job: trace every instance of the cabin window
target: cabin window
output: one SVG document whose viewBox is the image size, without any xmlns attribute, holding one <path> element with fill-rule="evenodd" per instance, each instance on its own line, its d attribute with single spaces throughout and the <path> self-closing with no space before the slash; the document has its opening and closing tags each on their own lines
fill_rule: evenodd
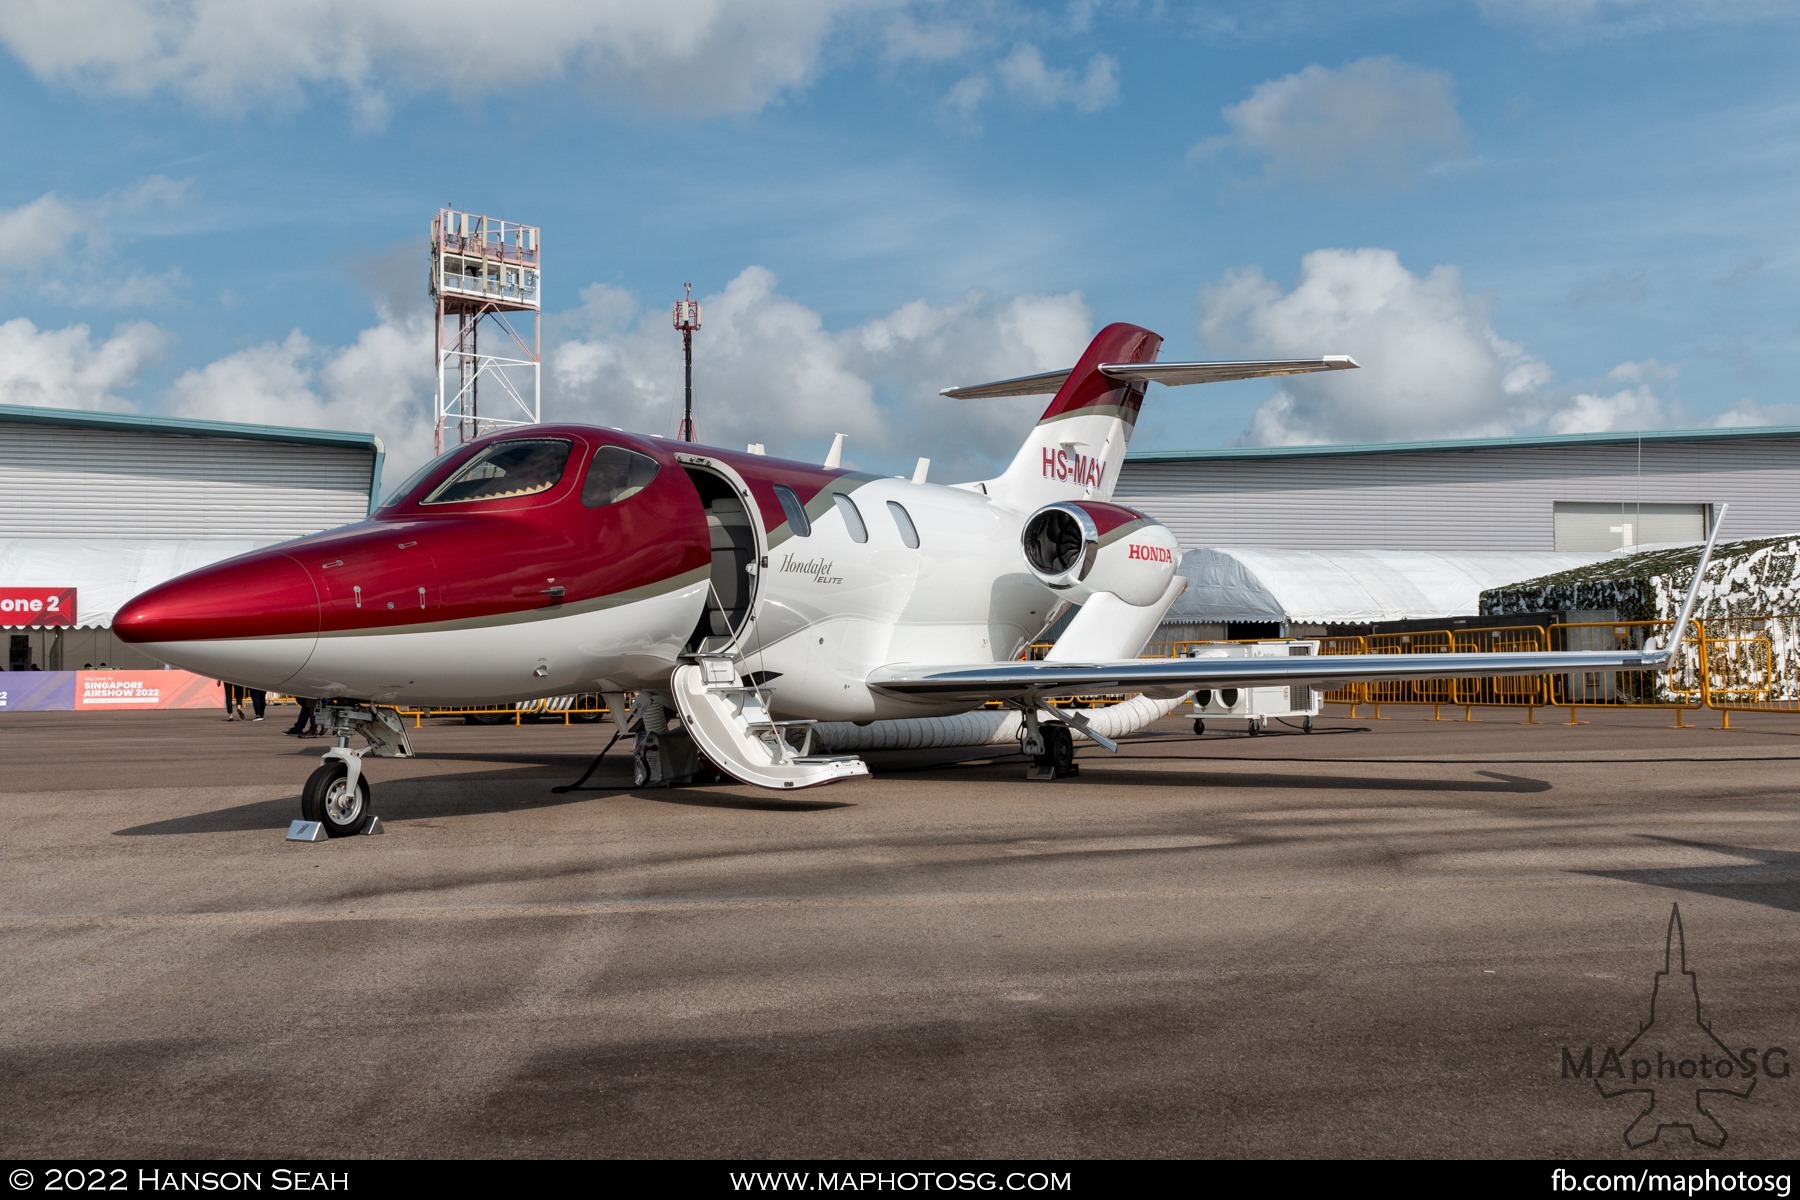
<svg viewBox="0 0 1800 1200">
<path fill-rule="evenodd" d="M 659 464 L 648 456 L 619 446 L 607 445 L 596 450 L 587 472 L 581 495 L 583 505 L 592 508 L 604 507 L 630 498 L 649 485 L 659 471 Z"/>
<path fill-rule="evenodd" d="M 573 444 L 562 439 L 514 439 L 489 445 L 423 500 L 423 504 L 442 504 L 507 499 L 546 492 L 562 479 Z"/>
<path fill-rule="evenodd" d="M 794 492 L 786 486 L 776 484 L 773 489 L 791 530 L 795 536 L 806 537 L 811 534 L 811 523 L 805 509 Z"/>
<path fill-rule="evenodd" d="M 897 501 L 887 501 L 886 506 L 891 514 L 905 545 L 916 550 L 920 545 L 919 534 L 907 510 Z"/>
<path fill-rule="evenodd" d="M 859 543 L 866 543 L 868 539 L 868 531 L 861 514 L 854 502 L 848 495 L 841 493 L 832 493 L 832 499 L 842 515 L 847 529 L 853 541 Z"/>
</svg>

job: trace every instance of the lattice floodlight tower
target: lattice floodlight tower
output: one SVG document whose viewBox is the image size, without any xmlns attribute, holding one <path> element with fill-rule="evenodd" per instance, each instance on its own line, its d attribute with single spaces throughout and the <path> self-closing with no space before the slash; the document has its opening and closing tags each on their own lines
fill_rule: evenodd
<svg viewBox="0 0 1800 1200">
<path fill-rule="evenodd" d="M 447 426 L 454 425 L 461 443 L 497 429 L 536 423 L 541 419 L 540 229 L 445 207 L 432 221 L 430 292 L 437 305 L 435 453 L 445 452 Z M 489 397 L 489 412 L 482 413 L 479 400 L 484 389 Z M 488 330 L 488 351 L 481 350 L 483 327 Z M 518 314 L 529 314 L 529 337 L 521 332 L 526 318 Z"/>
</svg>

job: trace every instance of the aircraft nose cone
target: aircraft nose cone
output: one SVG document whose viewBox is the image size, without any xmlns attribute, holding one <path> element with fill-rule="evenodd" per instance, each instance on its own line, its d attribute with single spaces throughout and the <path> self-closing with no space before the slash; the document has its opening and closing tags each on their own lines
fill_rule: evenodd
<svg viewBox="0 0 1800 1200">
<path fill-rule="evenodd" d="M 115 615 L 113 630 L 122 640 L 163 661 L 201 673 L 238 682 L 273 685 L 297 672 L 312 652 L 321 620 L 318 591 L 305 567 L 284 552 L 270 551 L 243 556 L 194 571 L 151 589 L 129 601 Z"/>
<path fill-rule="evenodd" d="M 297 633 L 316 633 L 319 626 L 318 594 L 309 573 L 285 552 L 252 554 L 205 567 L 158 586 L 130 600 L 115 616 L 114 631 L 125 641 L 133 644 L 293 635 Z"/>
</svg>

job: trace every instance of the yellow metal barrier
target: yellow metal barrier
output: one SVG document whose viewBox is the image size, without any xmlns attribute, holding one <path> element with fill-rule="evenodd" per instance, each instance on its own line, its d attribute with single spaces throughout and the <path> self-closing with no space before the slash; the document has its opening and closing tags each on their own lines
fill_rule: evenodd
<svg viewBox="0 0 1800 1200">
<path fill-rule="evenodd" d="M 1454 702 L 1453 692 L 1454 680 L 1440 679 L 1374 681 L 1363 685 L 1368 701 L 1377 707 L 1384 703 L 1429 703 L 1435 706 Z M 1367 635 L 1365 642 L 1368 654 L 1448 654 L 1454 651 L 1454 641 L 1449 630 Z"/>
<path fill-rule="evenodd" d="M 1452 681 L 1453 702 L 1465 707 L 1465 720 L 1470 706 L 1522 706 L 1532 709 L 1545 705 L 1549 695 L 1549 677 L 1541 675 L 1524 676 L 1478 677 L 1459 678 Z M 1508 626 L 1456 630 L 1452 633 L 1453 653 L 1495 653 L 1540 652 L 1549 648 L 1550 640 L 1546 628 L 1538 626 Z"/>
<path fill-rule="evenodd" d="M 1709 706 L 1721 713 L 1723 727 L 1730 728 L 1730 713 L 1800 713 L 1800 615 L 1730 618 L 1713 618 L 1705 621 L 1705 682 Z"/>
<path fill-rule="evenodd" d="M 1355 635 L 1320 637 L 1320 655 L 1358 655 L 1368 653 L 1367 638 Z M 1351 705 L 1353 716 L 1356 706 L 1369 701 L 1367 685 L 1359 683 L 1350 683 L 1339 688 L 1326 691 L 1321 699 L 1328 703 L 1341 703 Z"/>
<path fill-rule="evenodd" d="M 1569 724 L 1578 723 L 1577 710 L 1583 707 L 1672 709 L 1679 728 L 1686 712 L 1707 705 L 1705 679 L 1698 666 L 1704 654 L 1705 630 L 1700 622 L 1693 622 L 1682 646 L 1680 658 L 1671 671 L 1635 670 L 1571 671 L 1550 676 L 1551 705 L 1570 710 Z M 1641 650 L 1666 643 L 1673 634 L 1673 621 L 1625 622 L 1555 623 L 1550 628 L 1552 649 L 1571 651 L 1596 650 Z"/>
<path fill-rule="evenodd" d="M 572 724 L 572 718 L 599 720 L 610 711 L 604 700 L 597 694 L 584 694 L 574 697 L 545 698 L 504 706 L 466 706 L 410 707 L 397 710 L 402 717 L 413 719 L 417 729 L 426 717 L 495 717 L 501 719 L 481 723 L 522 725 L 528 718 L 534 722 L 561 716 L 564 726 Z M 564 700 L 570 701 L 566 706 L 560 704 Z"/>
<path fill-rule="evenodd" d="M 1514 677 L 1472 677 L 1349 684 L 1324 693 L 1325 702 L 1348 705 L 1354 717 L 1360 705 L 1371 705 L 1377 718 L 1383 703 L 1463 706 L 1465 720 L 1474 706 L 1524 708 L 1529 723 L 1538 708 L 1568 708 L 1570 723 L 1578 723 L 1581 708 L 1638 708 L 1673 712 L 1676 727 L 1685 727 L 1685 715 L 1705 707 L 1721 713 L 1721 727 L 1730 728 L 1731 713 L 1800 713 L 1800 614 L 1693 620 L 1672 671 L 1573 671 Z M 1667 644 L 1674 631 L 1672 620 L 1579 622 L 1317 638 L 1321 655 L 1559 651 L 1645 649 Z M 1146 646 L 1145 656 L 1184 654 L 1193 647 L 1222 642 L 1182 641 Z"/>
</svg>

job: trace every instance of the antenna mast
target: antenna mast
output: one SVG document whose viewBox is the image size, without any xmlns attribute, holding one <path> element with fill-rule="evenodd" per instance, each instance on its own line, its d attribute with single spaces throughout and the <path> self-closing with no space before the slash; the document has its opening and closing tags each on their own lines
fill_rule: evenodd
<svg viewBox="0 0 1800 1200">
<path fill-rule="evenodd" d="M 693 402 L 693 358 L 692 343 L 693 333 L 701 327 L 701 304 L 691 298 L 691 283 L 684 283 L 684 298 L 675 303 L 673 311 L 673 326 L 682 332 L 685 366 L 685 391 L 684 414 L 678 433 L 679 440 L 692 443 L 695 439 L 692 414 Z"/>
</svg>

